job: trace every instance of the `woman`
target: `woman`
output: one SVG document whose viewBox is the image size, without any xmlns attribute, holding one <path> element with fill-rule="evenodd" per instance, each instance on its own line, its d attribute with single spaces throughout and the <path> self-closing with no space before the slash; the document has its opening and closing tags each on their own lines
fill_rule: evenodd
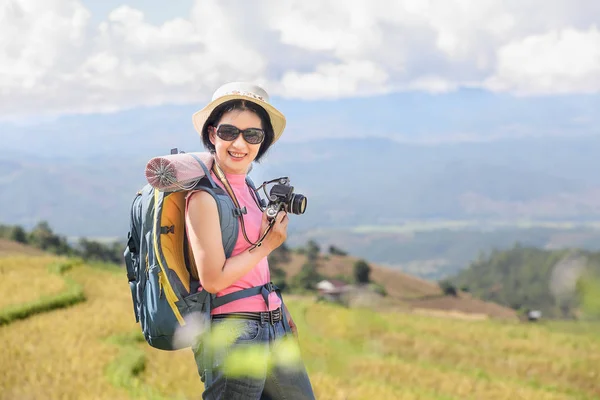
<svg viewBox="0 0 600 400">
<path fill-rule="evenodd" d="M 269 221 L 259 206 L 245 179 L 253 161 L 260 161 L 267 150 L 281 135 L 285 126 L 285 117 L 268 102 L 268 94 L 260 87 L 246 83 L 229 83 L 217 89 L 210 104 L 193 115 L 194 126 L 201 136 L 204 147 L 214 155 L 213 180 L 224 189 L 231 188 L 240 208 L 246 209 L 236 242 L 230 257 L 226 258 L 221 236 L 220 222 L 216 202 L 210 194 L 202 191 L 194 192 L 188 196 L 186 219 L 189 240 L 203 289 L 219 296 L 270 283 L 270 276 L 267 256 L 286 240 L 288 217 L 284 211 L 279 212 L 270 227 Z M 301 361 L 292 368 L 275 363 L 278 351 L 287 338 L 283 317 L 296 337 L 297 331 L 291 316 L 274 291 L 265 296 L 257 295 L 233 301 L 212 310 L 211 331 L 227 326 L 222 332 L 233 333 L 233 341 L 224 348 L 214 349 L 203 342 L 194 352 L 200 375 L 205 384 L 204 399 L 315 399 L 305 368 Z M 239 372 L 241 362 L 231 355 L 236 351 L 240 354 L 254 354 L 252 369 Z M 248 361 L 248 357 L 236 358 Z"/>
</svg>

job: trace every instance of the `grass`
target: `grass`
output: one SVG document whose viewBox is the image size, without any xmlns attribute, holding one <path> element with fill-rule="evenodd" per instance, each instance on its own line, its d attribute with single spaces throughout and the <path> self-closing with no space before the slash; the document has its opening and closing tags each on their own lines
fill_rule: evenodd
<svg viewBox="0 0 600 400">
<path fill-rule="evenodd" d="M 132 331 L 132 310 L 128 302 L 128 287 L 126 278 L 118 274 L 84 266 L 67 271 L 65 276 L 80 284 L 86 295 L 86 301 L 32 316 L 0 327 L 0 341 L 3 346 L 0 361 L 0 399 L 104 399 L 108 400 L 129 399 L 130 395 L 125 389 L 116 387 L 108 380 L 104 373 L 105 368 L 118 357 L 120 349 L 105 341 L 109 336 Z M 5 282 L 0 282 L 0 293 L 5 291 Z M 46 271 L 47 266 L 40 266 L 40 272 Z M 28 287 L 20 287 L 26 292 Z M 0 258 L 0 264 L 6 262 Z"/>
<path fill-rule="evenodd" d="M 38 275 L 39 271 L 27 271 L 27 267 L 23 268 L 23 265 L 27 265 L 27 261 L 18 263 L 18 274 L 10 273 L 8 284 L 9 282 L 12 286 L 12 291 L 19 293 L 16 297 L 24 297 L 27 291 L 22 288 L 30 289 L 27 283 L 27 272 L 32 273 L 33 276 L 40 276 L 51 282 L 55 282 L 54 278 L 59 277 L 63 284 L 55 284 L 51 291 L 57 293 L 46 294 L 33 291 L 28 294 L 36 299 L 18 304 L 13 303 L 0 309 L 0 325 L 4 325 L 18 319 L 24 319 L 36 314 L 50 311 L 55 309 L 67 307 L 85 300 L 85 295 L 82 288 L 78 283 L 67 277 L 63 278 L 63 274 L 79 264 L 80 260 L 63 260 L 52 264 L 47 268 L 51 276 Z M 11 268 L 4 265 L 4 269 L 11 270 Z M 58 293 L 58 288 L 63 289 Z M 35 289 L 39 284 L 34 286 Z"/>
<path fill-rule="evenodd" d="M 65 287 L 65 282 L 62 277 L 47 268 L 50 263 L 55 262 L 56 259 L 52 257 L 42 257 L 13 256 L 4 258 L 0 264 L 0 278 L 3 282 L 2 286 L 4 289 L 0 298 L 0 310 L 6 307 L 18 305 L 22 304 L 43 296 L 50 296 L 61 292 Z M 26 286 L 29 290 L 21 290 Z"/>
<path fill-rule="evenodd" d="M 349 309 L 325 303 L 314 303 L 310 297 L 289 296 L 287 303 L 299 330 L 301 351 L 318 399 L 542 399 L 600 399 L 600 340 L 597 323 L 545 322 L 536 324 L 489 320 L 478 321 L 431 317 L 403 312 L 377 312 L 367 309 Z M 26 398 L 127 399 L 199 399 L 203 389 L 190 348 L 169 352 L 151 348 L 144 340 L 134 319 L 126 276 L 122 269 L 95 264 L 62 271 L 62 276 L 79 284 L 87 300 L 65 308 L 50 310 L 0 327 L 0 341 L 4 344 L 0 361 L 0 399 Z M 49 277 L 47 265 L 32 257 L 26 267 L 30 272 Z M 0 258 L 0 268 L 6 271 L 22 267 L 26 263 Z M 21 285 L 16 288 L 26 300 L 27 286 Z M 5 293 L 9 283 L 0 280 L 0 292 Z"/>
</svg>

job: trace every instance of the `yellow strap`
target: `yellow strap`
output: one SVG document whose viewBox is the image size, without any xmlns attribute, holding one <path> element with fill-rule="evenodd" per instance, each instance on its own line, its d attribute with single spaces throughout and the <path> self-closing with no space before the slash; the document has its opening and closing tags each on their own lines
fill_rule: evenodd
<svg viewBox="0 0 600 400">
<path fill-rule="evenodd" d="M 154 219 L 153 240 L 153 244 L 156 258 L 157 258 L 164 279 L 162 279 L 159 273 L 159 283 L 162 281 L 167 300 L 172 310 L 180 325 L 184 326 L 185 322 L 175 303 L 176 303 L 178 299 L 171 286 L 164 266 L 162 262 L 161 254 L 159 251 L 157 230 L 158 230 L 160 224 L 158 218 L 158 207 L 156 207 L 159 197 L 159 191 L 155 189 L 154 196 Z"/>
</svg>

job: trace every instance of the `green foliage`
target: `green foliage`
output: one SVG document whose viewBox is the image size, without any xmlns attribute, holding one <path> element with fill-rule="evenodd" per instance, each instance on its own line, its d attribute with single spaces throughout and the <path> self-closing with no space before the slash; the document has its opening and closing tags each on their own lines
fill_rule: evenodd
<svg viewBox="0 0 600 400">
<path fill-rule="evenodd" d="M 124 245 L 118 241 L 106 244 L 96 241 L 92 241 L 85 238 L 81 238 L 77 246 L 71 246 L 65 237 L 54 233 L 49 224 L 45 221 L 41 221 L 36 225 L 32 231 L 28 233 L 20 226 L 14 226 L 0 225 L 0 237 L 18 242 L 35 247 L 54 254 L 60 255 L 80 257 L 86 261 L 98 261 L 116 264 L 123 264 L 123 257 Z"/>
<path fill-rule="evenodd" d="M 46 251 L 59 255 L 72 255 L 74 252 L 68 243 L 66 237 L 55 234 L 46 221 L 40 221 L 30 233 L 28 238 L 27 243 Z"/>
<path fill-rule="evenodd" d="M 274 250 L 268 257 L 270 273 L 271 273 L 271 280 L 283 293 L 288 288 L 288 284 L 286 280 L 287 276 L 285 271 L 281 267 L 286 264 L 290 262 L 290 254 L 291 252 L 284 241 L 284 243 Z"/>
<path fill-rule="evenodd" d="M 582 277 L 578 280 L 576 289 L 578 297 L 581 301 L 581 309 L 584 318 L 595 319 L 600 319 L 600 277 L 596 275 L 588 274 Z"/>
<path fill-rule="evenodd" d="M 118 242 L 114 242 L 108 245 L 95 241 L 90 241 L 85 238 L 81 238 L 79 241 L 78 252 L 85 261 L 100 261 L 118 264 L 123 263 L 123 255 L 124 245 Z"/>
<path fill-rule="evenodd" d="M 271 277 L 271 281 L 283 292 L 288 288 L 287 279 L 286 281 L 287 276 L 285 271 L 276 264 L 272 265 L 270 262 L 269 266 Z"/>
<path fill-rule="evenodd" d="M 444 294 L 450 296 L 455 296 L 455 298 L 458 294 L 458 291 L 455 285 L 454 285 L 448 280 L 443 280 L 439 282 L 439 285 Z"/>
<path fill-rule="evenodd" d="M 289 262 L 291 257 L 290 255 L 291 251 L 287 246 L 285 242 L 278 247 L 269 254 L 268 258 L 270 266 L 280 266 Z"/>
<path fill-rule="evenodd" d="M 379 294 L 383 296 L 387 296 L 387 292 L 384 286 L 380 284 L 373 282 L 372 282 L 368 284 L 368 288 L 374 292 Z"/>
<path fill-rule="evenodd" d="M 467 268 L 454 277 L 448 280 L 448 284 L 458 288 L 467 286 L 471 294 L 484 300 L 494 302 L 517 310 L 536 309 L 542 311 L 543 315 L 550 318 L 576 318 L 586 300 L 581 294 L 594 292 L 581 282 L 578 290 L 575 285 L 577 281 L 570 282 L 565 276 L 581 274 L 580 267 L 587 274 L 600 274 L 600 253 L 568 250 L 545 250 L 516 244 L 512 249 L 505 251 L 494 250 L 487 256 L 482 255 Z M 567 275 L 561 275 L 561 271 Z"/>
<path fill-rule="evenodd" d="M 26 244 L 28 239 L 26 231 L 20 226 L 14 226 L 11 231 L 9 238 L 11 240 L 24 244 Z"/>
<path fill-rule="evenodd" d="M 319 281 L 323 279 L 322 275 L 318 273 L 316 265 L 308 261 L 304 263 L 299 273 L 292 278 L 291 286 L 294 290 L 302 292 L 314 290 L 316 285 Z"/>
<path fill-rule="evenodd" d="M 320 248 L 318 244 L 313 239 L 309 240 L 306 246 L 306 253 L 307 259 L 311 262 L 316 262 L 318 258 L 320 252 Z"/>
<path fill-rule="evenodd" d="M 350 284 L 354 283 L 354 282 L 353 278 L 347 275 L 342 274 L 338 274 L 333 277 L 333 278 L 340 281 Z"/>
<path fill-rule="evenodd" d="M 329 248 L 329 254 L 333 255 L 346 256 L 347 254 L 348 253 L 340 249 L 333 245 L 330 245 Z"/>
<path fill-rule="evenodd" d="M 361 284 L 365 284 L 370 282 L 370 276 L 371 268 L 369 264 L 364 260 L 362 259 L 355 262 L 353 266 L 353 274 L 355 282 Z"/>
</svg>

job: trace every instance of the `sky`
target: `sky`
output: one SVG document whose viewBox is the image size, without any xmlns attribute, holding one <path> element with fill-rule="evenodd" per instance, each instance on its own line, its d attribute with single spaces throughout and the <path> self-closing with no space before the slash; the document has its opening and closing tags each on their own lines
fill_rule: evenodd
<svg viewBox="0 0 600 400">
<path fill-rule="evenodd" d="M 600 96 L 600 2 L 596 0 L 327 0 L 316 2 L 293 0 L 283 1 L 181 0 L 0 0 L 0 125 L 37 125 L 75 116 L 114 115 L 142 107 L 160 110 L 170 106 L 203 105 L 221 83 L 236 80 L 255 81 L 266 88 L 275 103 L 289 110 L 289 115 L 298 118 L 309 108 L 311 129 L 318 129 L 320 119 L 329 119 L 330 133 L 344 131 L 348 125 L 358 125 L 368 132 L 369 121 L 377 116 L 376 126 L 405 123 L 416 131 L 424 114 L 412 111 L 414 97 L 431 110 L 428 118 L 448 119 L 448 110 L 464 105 L 457 113 L 465 120 L 473 121 L 446 133 L 441 123 L 428 126 L 430 136 L 448 135 L 457 139 L 485 131 L 487 120 L 507 119 L 497 135 L 515 135 L 514 127 L 523 123 L 521 119 L 510 120 L 516 113 L 529 122 L 530 130 L 560 131 L 561 126 L 572 124 L 591 134 L 599 134 L 597 112 Z M 394 108 L 403 107 L 405 119 L 399 122 Z M 24 131 L 1 128 L 1 135 Z M 390 136 L 404 134 L 406 128 L 388 132 Z M 483 111 L 478 97 L 492 108 Z M 476 125 L 478 132 L 464 130 Z M 347 109 L 357 110 L 349 115 Z"/>
</svg>

